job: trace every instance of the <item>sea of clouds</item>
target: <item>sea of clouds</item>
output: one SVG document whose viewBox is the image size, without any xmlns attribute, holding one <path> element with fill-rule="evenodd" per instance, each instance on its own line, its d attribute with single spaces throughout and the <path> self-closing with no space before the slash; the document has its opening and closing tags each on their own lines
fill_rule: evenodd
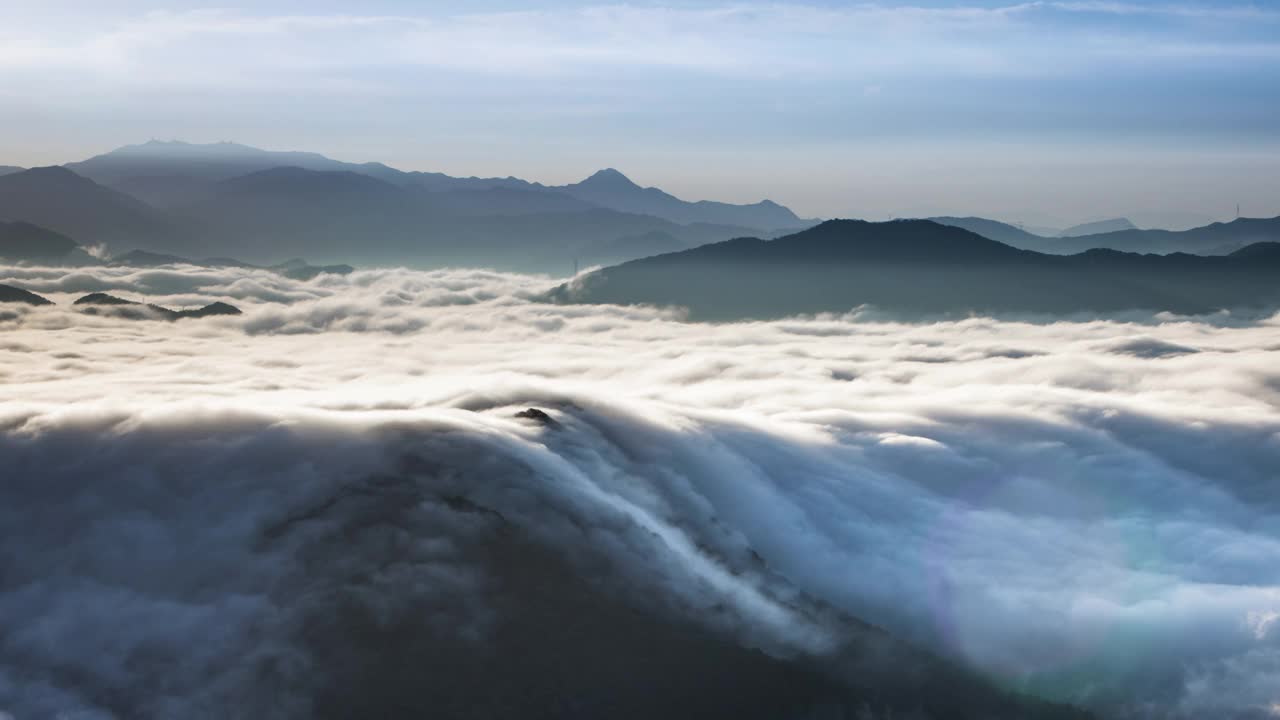
<svg viewBox="0 0 1280 720">
<path fill-rule="evenodd" d="M 638 307 L 548 305 L 537 300 L 552 280 L 483 271 L 366 270 L 302 282 L 257 269 L 0 267 L 0 280 L 50 297 L 55 307 L 0 306 L 0 709 L 19 717 L 187 717 L 246 696 L 248 658 L 269 652 L 279 673 L 306 674 L 306 659 L 290 647 L 288 628 L 306 601 L 307 554 L 321 530 L 299 530 L 274 543 L 262 539 L 371 478 L 429 473 L 435 486 L 497 510 L 566 553 L 585 541 L 626 569 L 628 581 L 687 609 L 733 608 L 714 621 L 771 652 L 818 651 L 832 641 L 822 623 L 797 615 L 788 597 L 805 594 L 988 673 L 1004 685 L 1101 709 L 1114 717 L 1264 717 L 1280 714 L 1280 317 L 967 318 L 906 322 L 872 311 L 770 322 L 709 325 L 682 322 L 677 311 Z M 374 601 L 431 607 L 432 598 L 482 584 L 451 542 L 462 529 L 433 523 L 429 509 L 394 551 L 415 557 Z M 168 322 L 78 313 L 70 301 L 96 290 L 173 307 L 231 301 L 244 315 Z M 333 549 L 349 564 L 370 563 L 388 550 L 352 544 Z M 474 608 L 450 626 L 482 638 L 487 616 Z M 546 410 L 554 426 L 515 416 L 527 406 Z M 270 715 L 307 714 L 276 694 Z"/>
</svg>

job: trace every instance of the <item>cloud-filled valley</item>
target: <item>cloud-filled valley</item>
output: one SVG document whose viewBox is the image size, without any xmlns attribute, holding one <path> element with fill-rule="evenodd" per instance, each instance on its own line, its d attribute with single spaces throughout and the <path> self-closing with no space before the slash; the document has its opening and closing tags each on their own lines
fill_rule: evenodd
<svg viewBox="0 0 1280 720">
<path fill-rule="evenodd" d="M 686 323 L 678 311 L 635 306 L 543 304 L 553 279 L 476 270 L 370 269 L 300 281 L 257 268 L 0 267 L 0 280 L 55 300 L 55 306 L 0 305 L 0 468 L 0 612 L 10 629 L 0 636 L 0 709 L 22 719 L 65 712 L 80 718 L 260 716 L 306 717 L 370 707 L 323 685 L 373 683 L 384 698 L 458 670 L 406 651 L 399 669 L 363 679 L 344 662 L 369 644 L 403 633 L 410 616 L 450 650 L 513 643 L 500 628 L 509 598 L 496 583 L 514 582 L 532 598 L 518 610 L 536 616 L 544 587 L 516 569 L 498 579 L 501 563 L 540 568 L 582 599 L 599 589 L 579 576 L 760 653 L 724 661 L 744 679 L 775 658 L 828 657 L 864 629 L 837 618 L 855 617 L 915 646 L 973 667 L 1001 687 L 1094 710 L 1104 717 L 1272 717 L 1280 703 L 1280 316 L 975 317 L 909 324 L 877 311 L 730 324 Z M 82 313 L 71 301 L 96 291 L 174 308 L 233 302 L 243 315 L 160 322 Z M 581 642 L 617 618 L 583 600 Z M 697 652 L 729 652 L 707 639 Z"/>
</svg>

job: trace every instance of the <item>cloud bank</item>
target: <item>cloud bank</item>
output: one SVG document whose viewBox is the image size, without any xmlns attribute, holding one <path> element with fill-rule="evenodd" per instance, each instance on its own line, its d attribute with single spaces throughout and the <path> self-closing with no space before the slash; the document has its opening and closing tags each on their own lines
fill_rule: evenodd
<svg viewBox="0 0 1280 720">
<path fill-rule="evenodd" d="M 0 279 L 58 300 L 52 308 L 5 307 L 0 318 L 0 499 L 0 612 L 13 630 L 0 637 L 0 708 L 23 717 L 73 711 L 92 718 L 190 716 L 269 699 L 280 716 L 309 714 L 308 695 L 277 692 L 305 679 L 315 660 L 298 629 L 341 601 L 389 618 L 424 608 L 462 642 L 484 642 L 497 612 L 466 538 L 480 537 L 492 512 L 578 563 L 607 563 L 612 580 L 773 653 L 822 652 L 840 642 L 840 630 L 796 603 L 810 597 L 982 670 L 1006 686 L 1095 708 L 1111 717 L 1267 717 L 1280 699 L 1280 387 L 1278 318 L 1123 317 L 1072 321 L 990 318 L 903 325 L 873 313 L 711 326 L 682 323 L 673 311 L 633 307 L 544 305 L 534 300 L 553 280 L 481 271 L 367 270 L 300 283 L 261 270 L 178 268 L 27 268 L 0 268 Z M 176 307 L 231 299 L 245 315 L 164 323 L 79 314 L 69 301 L 94 290 Z M 553 425 L 514 416 L 529 406 L 545 409 Z"/>
</svg>

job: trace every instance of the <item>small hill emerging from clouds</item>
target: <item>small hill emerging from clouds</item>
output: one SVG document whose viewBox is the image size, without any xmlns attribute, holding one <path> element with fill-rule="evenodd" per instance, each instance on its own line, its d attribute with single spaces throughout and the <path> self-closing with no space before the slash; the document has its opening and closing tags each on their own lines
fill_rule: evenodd
<svg viewBox="0 0 1280 720">
<path fill-rule="evenodd" d="M 0 284 L 0 303 L 19 303 L 33 305 L 52 305 L 54 303 L 46 298 L 26 290 L 9 285 Z"/>
<path fill-rule="evenodd" d="M 107 314 L 130 319 L 151 319 L 174 320 L 190 318 L 200 318 L 221 315 L 239 315 L 243 312 L 232 305 L 222 302 L 216 302 L 194 309 L 174 310 L 157 305 L 128 300 L 100 292 L 95 292 L 77 299 L 73 304 L 90 314 Z"/>
<path fill-rule="evenodd" d="M 773 241 L 743 238 L 631 262 L 597 271 L 553 291 L 550 298 L 560 302 L 643 304 L 687 307 L 691 319 L 720 321 L 848 311 L 864 304 L 907 315 L 958 315 L 993 312 L 1088 313 L 1139 310 L 1195 314 L 1237 307 L 1276 307 L 1280 302 L 1280 244 L 1259 245 L 1231 256 L 1140 255 L 1100 249 L 1072 256 L 1056 256 L 1015 248 L 962 229 L 919 219 L 878 223 L 838 219 Z"/>
</svg>

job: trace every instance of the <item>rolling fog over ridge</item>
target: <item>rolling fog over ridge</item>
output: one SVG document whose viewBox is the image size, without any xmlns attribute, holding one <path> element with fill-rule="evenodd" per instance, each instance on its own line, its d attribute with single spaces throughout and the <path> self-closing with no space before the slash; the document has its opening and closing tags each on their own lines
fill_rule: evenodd
<svg viewBox="0 0 1280 720">
<path fill-rule="evenodd" d="M 764 718 L 817 707 L 915 710 L 931 717 L 984 716 L 1002 706 L 978 680 L 914 670 L 923 661 L 863 629 L 862 621 L 1016 690 L 1093 709 L 1103 717 L 1257 717 L 1274 697 L 1276 516 L 1269 469 L 1275 467 L 1274 318 L 1192 317 L 1130 313 L 1086 321 L 986 319 L 903 325 L 866 313 L 715 326 L 686 323 L 667 311 L 636 307 L 540 304 L 548 279 L 474 271 L 365 270 L 298 281 L 264 269 L 90 267 L 76 273 L 34 266 L 3 268 L 0 282 L 43 293 L 55 306 L 4 306 L 4 460 L 19 471 L 0 521 L 6 539 L 48 537 L 8 570 L 18 581 L 0 602 L 25 630 L 0 641 L 0 697 L 18 713 L 77 711 L 158 718 L 186 708 L 247 708 L 287 717 L 426 711 L 443 701 L 494 711 L 545 681 L 575 689 L 584 714 L 611 702 L 622 716 L 749 703 Z M 97 290 L 179 307 L 230 299 L 244 315 L 167 323 L 82 314 L 70 300 Z M 633 652 L 731 664 L 725 683 L 683 689 L 661 668 L 627 664 Z M 434 662 L 426 647 L 447 648 L 454 691 L 425 691 L 421 675 L 396 669 Z M 500 560 L 525 558 L 561 588 L 549 595 Z M 539 646 L 564 659 L 542 670 L 512 662 Z M 167 694 L 152 694 L 145 657 L 164 663 Z M 1048 706 L 1004 706 L 1009 717 L 1066 717 Z M 545 620 L 509 605 L 509 592 L 538 598 Z M 734 647 L 761 648 L 774 666 L 735 653 Z M 623 616 L 568 611 L 576 601 Z M 642 701 L 621 688 L 655 682 Z M 619 681 L 602 659 L 620 651 Z M 646 642 L 625 635 L 640 622 Z"/>
</svg>

